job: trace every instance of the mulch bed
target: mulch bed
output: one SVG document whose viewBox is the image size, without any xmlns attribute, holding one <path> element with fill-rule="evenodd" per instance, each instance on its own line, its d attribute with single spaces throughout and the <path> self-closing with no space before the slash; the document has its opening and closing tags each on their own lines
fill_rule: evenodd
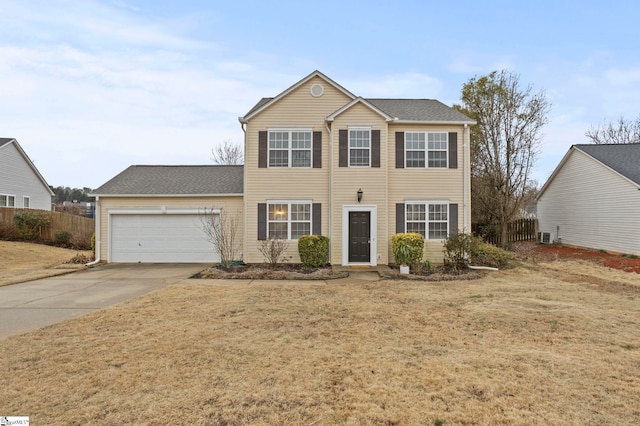
<svg viewBox="0 0 640 426">
<path fill-rule="evenodd" d="M 323 280 L 343 278 L 348 277 L 348 272 L 336 272 L 330 266 L 319 268 L 307 268 L 300 264 L 280 264 L 270 267 L 265 264 L 245 264 L 243 265 L 233 265 L 228 269 L 224 269 L 219 266 L 213 266 L 191 277 L 191 278 L 214 279 L 251 279 L 274 280 Z"/>
<path fill-rule="evenodd" d="M 592 261 L 607 267 L 629 272 L 634 272 L 640 274 L 640 257 L 615 253 L 609 253 L 605 251 L 597 250 L 593 250 L 557 244 L 520 243 L 514 246 L 514 251 L 517 257 L 523 260 L 544 261 L 561 260 L 581 260 Z"/>
</svg>

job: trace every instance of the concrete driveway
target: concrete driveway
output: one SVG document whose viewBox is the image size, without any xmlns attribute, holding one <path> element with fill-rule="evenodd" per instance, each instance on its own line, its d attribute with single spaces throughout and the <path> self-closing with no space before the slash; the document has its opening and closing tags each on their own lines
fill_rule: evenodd
<svg viewBox="0 0 640 426">
<path fill-rule="evenodd" d="M 42 279 L 23 283 L 0 287 L 0 338 L 33 330 L 70 318 L 76 317 L 108 306 L 132 299 L 153 291 L 184 280 L 210 265 L 201 264 L 109 264 L 65 275 Z"/>
</svg>

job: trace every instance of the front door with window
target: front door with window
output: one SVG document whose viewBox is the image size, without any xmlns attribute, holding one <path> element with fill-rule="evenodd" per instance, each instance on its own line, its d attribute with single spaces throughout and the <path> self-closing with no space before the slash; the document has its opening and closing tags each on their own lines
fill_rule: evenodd
<svg viewBox="0 0 640 426">
<path fill-rule="evenodd" d="M 369 263 L 370 261 L 371 238 L 370 233 L 370 212 L 354 211 L 349 212 L 349 262 L 358 263 Z"/>
</svg>

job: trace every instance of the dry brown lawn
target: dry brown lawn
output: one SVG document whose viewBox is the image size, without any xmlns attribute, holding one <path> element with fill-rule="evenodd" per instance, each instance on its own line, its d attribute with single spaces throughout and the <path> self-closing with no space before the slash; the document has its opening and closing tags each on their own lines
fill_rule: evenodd
<svg viewBox="0 0 640 426">
<path fill-rule="evenodd" d="M 0 240 L 0 286 L 64 274 L 82 267 L 82 265 L 64 264 L 78 254 L 92 255 L 91 251 L 80 251 L 33 243 L 5 241 Z"/>
<path fill-rule="evenodd" d="M 550 424 L 640 425 L 640 276 L 585 262 L 553 262 L 493 273 L 477 281 L 421 282 L 352 279 L 312 283 L 188 281 L 123 304 L 36 331 L 2 340 L 0 408 L 2 415 L 28 415 L 33 424 L 68 425 L 103 424 L 319 425 Z"/>
</svg>

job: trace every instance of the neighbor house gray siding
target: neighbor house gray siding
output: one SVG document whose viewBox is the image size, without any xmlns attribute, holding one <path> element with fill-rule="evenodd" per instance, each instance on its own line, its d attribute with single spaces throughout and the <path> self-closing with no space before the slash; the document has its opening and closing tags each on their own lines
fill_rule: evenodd
<svg viewBox="0 0 640 426">
<path fill-rule="evenodd" d="M 564 162 L 555 172 L 538 200 L 537 209 L 540 232 L 550 232 L 553 239 L 561 238 L 562 243 L 595 249 L 640 255 L 640 192 L 637 185 L 578 149 L 573 148 L 567 155 Z"/>
<path fill-rule="evenodd" d="M 22 155 L 14 143 L 6 143 L 0 147 L 0 194 L 15 196 L 15 208 L 24 208 L 24 196 L 29 197 L 29 208 L 45 210 L 51 210 L 52 200 L 51 193 L 34 170 L 27 159 Z"/>
</svg>

